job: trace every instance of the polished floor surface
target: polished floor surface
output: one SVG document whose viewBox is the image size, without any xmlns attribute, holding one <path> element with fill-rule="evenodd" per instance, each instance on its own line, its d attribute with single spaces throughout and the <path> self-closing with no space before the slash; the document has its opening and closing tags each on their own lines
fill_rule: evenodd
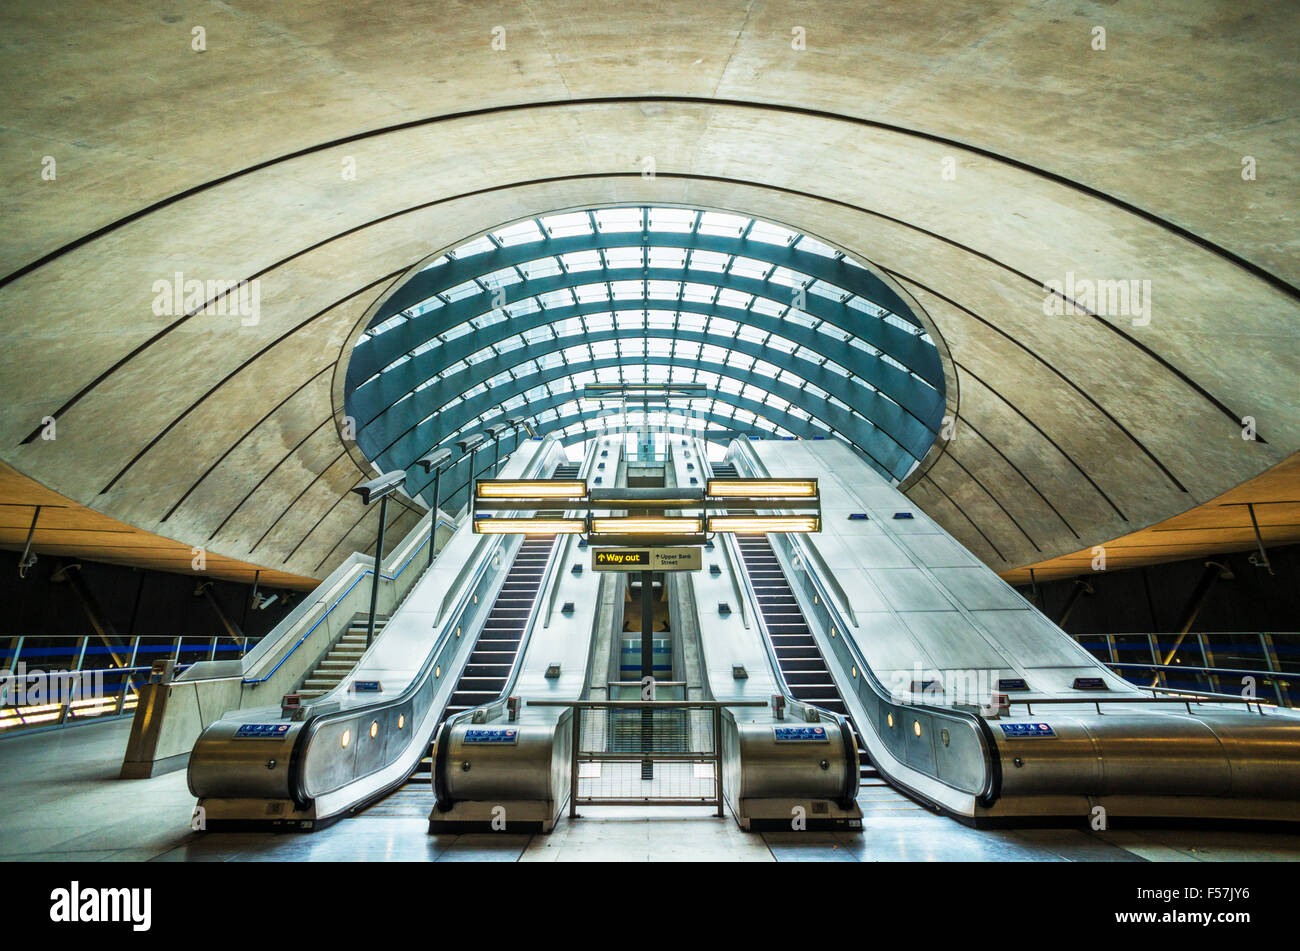
<svg viewBox="0 0 1300 951">
<path fill-rule="evenodd" d="M 586 808 L 580 820 L 562 820 L 551 836 L 496 833 L 430 836 L 417 804 L 378 809 L 311 834 L 195 833 L 189 827 L 194 802 L 181 771 L 148 780 L 117 780 L 130 723 L 120 720 L 0 741 L 0 860 L 15 861 L 338 861 L 1143 861 L 1300 861 L 1300 834 L 1188 829 L 1116 830 L 1100 833 L 1071 829 L 977 831 L 932 814 L 886 788 L 869 788 L 861 795 L 865 826 L 861 833 L 795 832 L 744 833 L 731 820 L 714 818 L 707 809 Z"/>
</svg>

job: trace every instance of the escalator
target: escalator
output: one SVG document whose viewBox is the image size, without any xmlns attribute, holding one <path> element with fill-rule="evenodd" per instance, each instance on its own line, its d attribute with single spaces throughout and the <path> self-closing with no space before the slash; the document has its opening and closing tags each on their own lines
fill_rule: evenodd
<svg viewBox="0 0 1300 951">
<path fill-rule="evenodd" d="M 513 560 L 473 649 L 431 736 L 429 748 L 405 783 L 365 814 L 373 816 L 427 816 L 434 749 L 432 741 L 443 721 L 464 711 L 496 701 L 506 689 L 530 618 L 535 608 L 546 567 L 553 554 L 556 534 L 525 536 Z M 578 476 L 580 464 L 564 463 L 555 468 L 553 479 L 572 479 Z M 561 512 L 540 512 L 539 515 L 561 516 Z"/>
<path fill-rule="evenodd" d="M 801 701 L 847 719 L 854 736 L 858 751 L 861 787 L 888 786 L 871 760 L 860 731 L 838 689 L 768 538 L 765 534 L 737 534 L 735 538 L 781 675 L 791 696 Z M 713 464 L 714 478 L 738 478 L 737 470 L 732 464 Z M 736 511 L 732 514 L 754 514 Z"/>
</svg>

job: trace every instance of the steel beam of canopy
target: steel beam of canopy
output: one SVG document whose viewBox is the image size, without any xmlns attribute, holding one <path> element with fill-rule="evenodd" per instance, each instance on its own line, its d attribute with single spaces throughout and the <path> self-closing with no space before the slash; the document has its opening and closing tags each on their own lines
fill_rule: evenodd
<svg viewBox="0 0 1300 951">
<path fill-rule="evenodd" d="M 796 436 L 811 439 L 826 437 L 827 431 L 816 427 L 810 422 L 763 403 L 729 395 L 725 402 L 720 396 L 718 401 L 745 410 L 776 424 Z M 532 401 L 527 405 L 534 416 L 567 404 L 577 404 L 581 398 L 577 391 L 570 390 L 563 393 Z M 418 445 L 422 438 L 427 440 L 420 430 L 432 431 L 435 426 L 444 433 L 454 433 L 457 427 L 440 425 L 436 417 L 419 426 L 409 437 L 410 441 L 390 448 L 388 457 L 395 458 L 408 451 L 407 446 Z M 535 425 L 539 434 L 544 434 L 580 421 L 597 418 L 602 414 L 598 409 L 567 416 L 561 413 L 557 420 L 542 422 Z M 845 435 L 845 439 L 863 459 L 886 478 L 899 478 L 870 456 Z M 725 426 L 734 427 L 738 421 L 731 417 L 711 412 L 698 412 L 693 415 Z M 491 399 L 485 397 L 498 395 L 491 393 L 474 398 L 486 405 L 468 410 L 476 419 L 492 413 Z M 523 383 L 526 390 L 538 385 L 537 379 Z M 775 435 L 752 428 L 746 434 Z M 422 493 L 424 486 L 417 482 L 413 482 Z M 450 497 L 448 502 L 456 502 L 459 495 Z M 908 460 L 903 460 L 904 467 L 911 464 Z M 556 376 L 565 375 L 560 371 Z M 553 369 L 563 371 L 562 367 Z"/>
<path fill-rule="evenodd" d="M 771 431 L 752 426 L 746 427 L 734 418 L 715 412 L 692 411 L 692 416 L 723 427 L 709 431 L 720 444 L 725 445 L 738 436 L 759 436 L 763 438 L 785 438 Z M 792 435 L 815 440 L 827 438 L 825 431 L 817 428 L 807 421 L 794 417 L 763 404 L 745 400 L 742 407 L 774 423 L 780 417 L 779 425 Z M 574 412 L 558 412 L 556 418 L 535 425 L 539 437 L 578 424 L 584 424 L 607 416 L 600 409 Z M 535 412 L 533 418 L 549 410 L 578 405 L 580 397 L 571 391 L 529 404 Z M 431 483 L 428 479 L 421 481 L 418 472 L 412 472 L 408 477 L 413 494 L 424 494 Z M 450 511 L 455 511 L 469 496 L 464 490 L 458 490 L 444 499 Z M 630 428 L 629 427 L 593 427 L 586 431 L 596 434 L 617 434 Z M 706 435 L 701 432 L 678 427 L 669 427 L 665 430 L 688 438 Z M 563 438 L 564 445 L 570 444 L 586 437 L 575 435 Z M 866 461 L 888 478 L 889 474 L 864 455 Z M 454 473 L 464 457 L 449 466 L 445 473 Z"/>
<path fill-rule="evenodd" d="M 358 443 L 371 459 L 387 452 L 419 427 L 438 418 L 441 432 L 452 432 L 481 415 L 482 410 L 521 392 L 520 383 L 532 377 L 548 381 L 590 370 L 626 365 L 627 358 L 618 355 L 594 360 L 560 361 L 540 369 L 533 366 L 523 373 L 517 352 L 474 364 L 475 375 L 484 381 L 508 372 L 512 379 L 487 389 L 484 393 L 443 409 L 453 400 L 479 384 L 452 378 L 437 382 L 413 395 L 376 421 L 358 430 Z M 854 399 L 861 418 L 790 383 L 765 376 L 760 383 L 764 390 L 823 420 L 832 429 L 843 433 L 893 473 L 903 456 L 910 462 L 925 456 L 935 435 L 894 404 L 878 394 Z M 757 380 L 743 368 L 701 359 L 683 363 L 671 357 L 648 354 L 636 356 L 638 366 L 679 366 L 724 376 L 744 386 Z M 841 384 L 819 378 L 827 371 L 820 371 L 816 382 L 851 407 Z M 533 360 L 575 345 L 560 346 L 556 340 L 533 356 Z M 416 447 L 405 448 L 394 457 L 400 465 Z M 719 394 L 719 399 L 731 402 L 730 394 Z M 425 432 L 422 437 L 427 441 L 435 432 Z"/>
<path fill-rule="evenodd" d="M 420 271 L 382 305 L 371 323 L 375 324 L 474 278 L 555 256 L 584 251 L 655 247 L 690 251 L 699 250 L 746 258 L 780 267 L 840 287 L 913 324 L 922 326 L 907 304 L 888 285 L 870 271 L 820 254 L 746 238 L 711 235 L 694 231 L 686 233 L 651 230 L 593 233 L 591 234 L 526 242 L 454 260 Z M 684 274 L 694 274 L 696 269 L 682 268 Z"/>
<path fill-rule="evenodd" d="M 433 347 L 363 382 L 352 391 L 354 417 L 366 423 L 424 382 L 480 351 L 532 331 L 568 321 L 606 313 L 642 313 L 646 308 L 641 301 L 603 301 L 555 308 L 500 321 Z M 664 299 L 665 306 L 675 311 L 723 318 L 777 336 L 845 367 L 856 378 L 882 392 L 936 431 L 946 405 L 942 393 L 880 357 L 857 349 L 802 324 L 723 305 Z M 749 341 L 710 329 L 707 323 L 703 331 L 672 330 L 675 335 L 704 334 L 712 338 L 707 342 L 731 349 Z M 651 328 L 665 334 L 666 328 Z M 581 335 L 571 335 L 579 343 Z"/>
<path fill-rule="evenodd" d="M 936 407 L 929 421 L 922 421 L 893 401 L 833 371 L 792 356 L 783 350 L 738 339 L 734 340 L 699 333 L 651 328 L 636 336 L 621 335 L 617 328 L 577 337 L 547 341 L 491 358 L 448 376 L 386 408 L 359 427 L 362 432 L 377 431 L 392 434 L 403 432 L 415 422 L 482 382 L 506 373 L 520 377 L 520 368 L 558 352 L 605 341 L 654 340 L 685 340 L 722 348 L 729 342 L 731 350 L 787 370 L 857 410 L 891 439 L 917 458 L 921 458 L 935 439 L 943 406 Z M 823 408 L 831 405 L 827 399 L 767 376 L 734 376 L 745 371 L 734 367 L 731 375 L 743 382 L 758 383 L 806 412 L 821 416 Z M 674 366 L 711 372 L 725 364 L 679 356 L 669 358 Z M 368 407 L 359 399 L 351 408 L 362 419 Z"/>
<path fill-rule="evenodd" d="M 358 433 L 358 441 L 369 457 L 401 460 L 411 457 L 425 444 L 443 433 L 455 431 L 492 410 L 501 402 L 531 389 L 587 371 L 618 367 L 622 362 L 615 358 L 559 364 L 526 374 L 462 401 L 444 412 L 438 412 L 436 406 L 428 418 L 400 434 L 381 433 L 375 425 Z M 917 457 L 879 430 L 867 419 L 856 416 L 826 401 L 816 414 L 829 430 L 843 434 L 849 442 L 860 448 L 889 477 L 901 479 Z M 706 369 L 742 384 L 748 382 L 743 371 L 720 365 L 706 365 Z M 794 395 L 792 386 L 767 380 L 764 388 L 785 400 Z M 670 358 L 649 356 L 641 360 L 646 365 L 673 366 Z M 741 405 L 735 397 L 728 393 L 724 402 Z"/>
<path fill-rule="evenodd" d="M 783 309 L 792 306 L 792 288 L 782 283 L 732 274 L 679 268 L 605 268 L 526 279 L 504 288 L 507 305 L 557 291 L 589 285 L 603 286 L 618 282 L 662 282 L 680 285 L 683 281 L 762 298 Z M 353 389 L 406 353 L 451 328 L 502 307 L 495 290 L 484 290 L 410 319 L 375 336 L 359 339 L 348 366 L 347 386 Z M 936 346 L 910 331 L 841 303 L 807 292 L 801 313 L 837 325 L 903 364 L 937 388 L 943 386 L 943 371 Z"/>
</svg>

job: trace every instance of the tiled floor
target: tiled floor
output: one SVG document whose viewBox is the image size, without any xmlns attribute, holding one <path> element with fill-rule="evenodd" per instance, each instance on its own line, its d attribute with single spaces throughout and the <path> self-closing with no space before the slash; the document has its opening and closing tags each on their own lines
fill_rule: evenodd
<svg viewBox="0 0 1300 951">
<path fill-rule="evenodd" d="M 551 836 L 496 833 L 429 836 L 423 816 L 372 814 L 345 820 L 314 834 L 194 833 L 188 828 L 193 803 L 182 771 L 148 780 L 117 780 L 129 723 L 107 723 L 0 741 L 0 860 L 161 861 L 783 861 L 1300 861 L 1300 835 L 1272 832 L 1205 830 L 1120 830 L 1103 833 L 1061 829 L 977 831 L 933 814 L 887 788 L 865 788 L 860 800 L 864 813 L 863 832 L 742 832 L 731 818 L 717 819 L 709 809 L 586 807 L 576 822 L 563 818 Z"/>
</svg>

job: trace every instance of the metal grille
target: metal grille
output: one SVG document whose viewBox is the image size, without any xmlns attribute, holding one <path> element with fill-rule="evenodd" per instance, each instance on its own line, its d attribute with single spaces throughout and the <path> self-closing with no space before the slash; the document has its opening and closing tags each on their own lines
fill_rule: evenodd
<svg viewBox="0 0 1300 951">
<path fill-rule="evenodd" d="M 721 810 L 722 793 L 719 750 L 720 708 L 692 703 L 617 701 L 608 703 L 588 702 L 574 708 L 573 804 L 669 804 L 716 805 Z"/>
</svg>

